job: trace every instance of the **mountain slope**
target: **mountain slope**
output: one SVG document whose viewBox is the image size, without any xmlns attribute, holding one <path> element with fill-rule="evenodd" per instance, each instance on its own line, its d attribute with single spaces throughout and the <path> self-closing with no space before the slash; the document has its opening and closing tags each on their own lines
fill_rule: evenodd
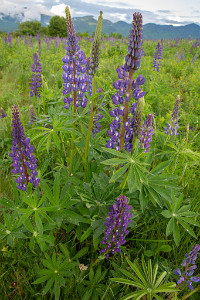
<svg viewBox="0 0 200 300">
<path fill-rule="evenodd" d="M 162 25 L 158 25 L 153 23 L 148 23 L 143 26 L 143 35 L 144 39 L 155 39 L 186 38 L 200 38 L 200 26 L 196 24 L 191 24 L 183 26 Z M 87 32 L 91 35 L 96 30 L 97 20 L 94 19 L 93 16 L 87 16 L 83 17 L 79 17 L 73 18 L 73 22 L 75 27 L 76 32 L 80 32 L 82 33 Z M 124 36 L 128 36 L 129 32 L 131 28 L 131 24 L 121 21 L 114 23 L 108 20 L 104 19 L 103 21 L 102 30 L 103 33 L 108 34 L 115 32 Z M 0 13 L 0 30 L 4 32 L 11 31 L 11 32 L 17 30 L 17 24 L 22 16 L 17 15 L 13 17 Z M 47 26 L 48 23 L 51 17 L 47 15 L 41 15 L 41 22 L 43 26 Z"/>
</svg>

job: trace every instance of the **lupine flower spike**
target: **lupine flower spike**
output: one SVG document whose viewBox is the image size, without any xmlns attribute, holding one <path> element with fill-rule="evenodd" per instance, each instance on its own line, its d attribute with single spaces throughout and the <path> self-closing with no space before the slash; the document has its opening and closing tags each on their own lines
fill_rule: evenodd
<svg viewBox="0 0 200 300">
<path fill-rule="evenodd" d="M 170 135 L 171 137 L 174 133 L 174 135 L 178 135 L 178 132 L 177 131 L 179 127 L 178 124 L 178 117 L 179 109 L 180 99 L 180 95 L 178 95 L 177 98 L 170 121 L 171 121 L 171 124 L 167 123 L 167 126 L 163 129 L 165 129 L 165 133 Z"/>
<path fill-rule="evenodd" d="M 124 114 L 124 110 L 125 104 L 128 99 L 126 92 L 129 82 L 128 74 L 121 65 L 117 70 L 119 79 L 116 84 L 114 81 L 113 85 L 118 92 L 117 92 L 112 96 L 114 105 L 117 106 L 113 110 L 109 112 L 114 119 L 110 125 L 110 130 L 106 131 L 110 137 L 110 140 L 107 141 L 106 148 L 115 148 L 118 152 L 120 149 L 120 137 L 121 133 Z M 137 78 L 132 81 L 132 94 L 137 102 L 132 104 L 128 112 L 129 114 L 125 123 L 124 145 L 124 149 L 128 150 L 131 153 L 133 145 L 133 140 L 137 133 L 139 134 L 142 124 L 141 125 L 142 119 L 142 115 L 144 103 L 144 97 L 145 92 L 139 87 L 145 83 L 145 79 L 141 74 Z M 137 116 L 135 115 L 137 110 Z"/>
<path fill-rule="evenodd" d="M 8 116 L 7 115 L 2 107 L 1 108 L 1 114 L 0 118 L 4 118 Z"/>
<path fill-rule="evenodd" d="M 159 71 L 160 65 L 161 63 L 163 48 L 159 42 L 156 47 L 156 50 L 154 55 L 154 59 L 153 63 L 154 71 L 157 70 L 158 73 Z"/>
<path fill-rule="evenodd" d="M 97 133 L 99 132 L 101 128 L 101 124 L 100 121 L 103 117 L 102 112 L 101 114 L 102 109 L 97 107 L 95 110 L 95 113 L 93 119 L 93 130 L 92 128 L 93 138 L 94 138 L 96 134 Z M 100 87 L 97 91 L 97 93 L 103 92 L 102 91 L 102 90 Z M 104 96 L 102 95 L 100 95 L 99 98 L 99 100 Z M 104 106 L 104 103 L 102 103 L 102 106 Z"/>
<path fill-rule="evenodd" d="M 126 97 L 124 107 L 123 119 L 123 123 L 121 132 L 120 137 L 120 150 L 122 150 L 124 145 L 125 137 L 126 125 L 128 121 L 129 105 L 129 100 L 131 92 L 132 80 L 133 75 L 136 70 L 140 67 L 140 62 L 142 55 L 142 48 L 141 48 L 143 43 L 142 36 L 143 31 L 142 22 L 142 15 L 137 12 L 133 14 L 132 30 L 130 30 L 129 39 L 128 52 L 125 58 L 126 62 L 124 66 L 124 70 L 125 72 L 129 72 L 127 80 L 128 80 L 128 86 L 126 90 Z"/>
<path fill-rule="evenodd" d="M 105 236 L 101 242 L 106 247 L 98 252 L 102 253 L 106 253 L 106 258 L 109 258 L 110 253 L 114 254 L 115 253 L 119 253 L 121 250 L 120 245 L 122 245 L 126 243 L 125 237 L 129 232 L 127 229 L 127 227 L 131 221 L 131 217 L 134 216 L 129 211 L 133 208 L 132 207 L 128 205 L 128 201 L 126 197 L 127 196 L 120 195 L 122 196 L 118 197 L 116 203 L 110 207 L 109 217 L 106 220 L 105 224 L 107 228 L 105 232 Z"/>
<path fill-rule="evenodd" d="M 100 43 L 101 36 L 102 24 L 103 20 L 102 16 L 103 12 L 101 11 L 100 10 L 100 15 L 98 19 L 97 26 L 93 43 L 92 47 L 91 60 L 91 67 L 90 65 L 91 71 L 91 75 L 94 75 L 96 72 L 98 68 L 99 62 Z"/>
<path fill-rule="evenodd" d="M 63 93 L 65 96 L 64 101 L 66 109 L 69 109 L 70 104 L 74 104 L 74 112 L 76 112 L 76 107 L 80 106 L 84 108 L 86 107 L 88 99 L 85 96 L 85 92 L 87 92 L 88 88 L 87 84 L 88 80 L 86 72 L 86 57 L 84 51 L 80 50 L 80 48 L 74 27 L 71 17 L 70 12 L 67 6 L 65 10 L 66 11 L 67 31 L 67 42 L 66 51 L 67 51 L 66 55 L 62 60 L 64 64 L 63 68 L 64 72 L 62 77 L 64 81 L 64 88 Z"/>
<path fill-rule="evenodd" d="M 19 177 L 15 180 L 17 184 L 17 188 L 25 191 L 29 182 L 33 184 L 37 188 L 40 179 L 35 177 L 39 174 L 36 170 L 37 166 L 37 160 L 34 155 L 34 147 L 30 143 L 30 139 L 25 136 L 24 131 L 19 115 L 19 111 L 17 105 L 12 105 L 12 133 L 13 135 L 11 151 L 9 154 L 13 162 L 12 165 L 13 166 L 12 173 L 15 174 L 19 174 Z"/>
<path fill-rule="evenodd" d="M 32 75 L 31 90 L 30 95 L 31 97 L 36 96 L 40 97 L 39 90 L 40 86 L 41 88 L 42 82 L 41 76 L 42 70 L 42 66 L 41 64 L 38 56 L 35 52 L 33 56 L 34 64 L 32 64 L 32 70 L 33 74 Z"/>
<path fill-rule="evenodd" d="M 185 271 L 182 275 L 182 273 L 179 268 L 175 270 L 174 274 L 180 276 L 179 280 L 177 282 L 178 285 L 182 284 L 183 282 L 187 280 L 187 285 L 190 290 L 192 290 L 195 288 L 192 286 L 192 282 L 197 283 L 195 282 L 200 282 L 200 277 L 197 277 L 193 276 L 195 268 L 196 269 L 197 269 L 197 265 L 196 267 L 195 262 L 197 258 L 198 251 L 200 251 L 200 244 L 196 244 L 195 246 L 192 246 L 192 249 L 189 254 L 185 254 L 186 259 L 184 261 L 181 265 L 185 267 Z M 190 265 L 192 266 L 189 266 Z"/>
<path fill-rule="evenodd" d="M 112 96 L 114 105 L 118 106 L 110 112 L 111 117 L 115 118 L 110 126 L 110 130 L 106 131 L 110 135 L 110 139 L 111 140 L 107 141 L 106 147 L 111 148 L 116 148 L 117 151 L 121 150 L 124 148 L 130 152 L 132 151 L 133 145 L 133 141 L 135 138 L 135 134 L 139 127 L 142 125 L 139 122 L 135 128 L 135 118 L 138 102 L 139 101 L 140 109 L 138 110 L 137 117 L 138 122 L 139 112 L 140 111 L 140 119 L 141 119 L 143 108 L 144 103 L 144 99 L 140 99 L 146 94 L 138 87 L 145 83 L 145 78 L 140 75 L 136 79 L 132 80 L 133 74 L 140 66 L 140 62 L 142 54 L 142 31 L 142 15 L 137 12 L 133 14 L 132 30 L 130 30 L 129 39 L 128 52 L 125 58 L 125 62 L 124 67 L 120 66 L 117 70 L 119 80 L 117 80 L 117 83 L 113 83 L 114 88 L 119 91 Z M 129 101 L 131 93 L 137 102 L 131 105 L 129 109 Z"/>
<path fill-rule="evenodd" d="M 141 130 L 139 139 L 140 147 L 144 149 L 145 149 L 144 152 L 148 152 L 148 148 L 150 147 L 150 144 L 152 140 L 152 136 L 154 132 L 154 128 L 153 130 L 152 125 L 153 115 L 149 113 L 143 125 Z"/>
</svg>

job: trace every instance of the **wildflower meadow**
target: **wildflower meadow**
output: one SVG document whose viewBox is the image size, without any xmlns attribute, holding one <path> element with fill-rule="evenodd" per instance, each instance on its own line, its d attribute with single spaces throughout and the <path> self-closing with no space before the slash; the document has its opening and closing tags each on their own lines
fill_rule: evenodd
<svg viewBox="0 0 200 300">
<path fill-rule="evenodd" d="M 102 33 L 103 11 L 99 15 L 96 31 L 92 38 L 76 34 L 69 8 L 66 7 L 66 37 L 49 37 L 43 34 L 20 36 L 15 36 L 11 33 L 3 34 L 0 40 L 0 255 L 0 299 L 66 299 L 97 300 L 140 299 L 144 300 L 159 299 L 200 299 L 200 187 L 200 134 L 200 39 L 143 40 L 143 15 L 134 11 L 129 37 L 107 37 Z"/>
</svg>

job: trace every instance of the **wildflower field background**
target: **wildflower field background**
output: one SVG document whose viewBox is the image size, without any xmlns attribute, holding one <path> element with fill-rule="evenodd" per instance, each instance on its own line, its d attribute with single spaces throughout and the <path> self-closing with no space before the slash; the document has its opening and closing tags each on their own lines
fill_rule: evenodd
<svg viewBox="0 0 200 300">
<path fill-rule="evenodd" d="M 134 49 L 139 51 L 139 61 L 129 49 L 132 37 L 120 39 L 101 35 L 99 24 L 94 38 L 77 37 L 68 11 L 67 19 L 68 31 L 65 38 L 41 36 L 34 37 L 28 36 L 15 37 L 8 34 L 0 38 L 0 105 L 1 109 L 0 130 L 0 299 L 158 299 L 200 299 L 200 293 L 200 240 L 199 226 L 200 176 L 199 164 L 200 160 L 200 40 L 144 40 L 139 47 L 138 36 L 135 32 L 136 45 Z M 84 52 L 77 52 L 77 66 L 83 71 L 78 63 L 86 61 L 84 76 L 78 79 L 84 95 L 78 93 L 73 86 L 69 92 L 65 92 L 71 82 L 68 66 L 71 40 Z M 126 119 L 127 124 L 121 125 L 124 108 L 130 104 L 133 119 Z M 81 96 L 79 106 L 73 106 L 74 94 Z M 131 94 L 127 92 L 130 75 L 133 68 Z M 118 135 L 123 126 L 126 133 L 118 144 Z M 39 72 L 35 76 L 36 64 L 41 64 Z M 124 97 L 125 103 L 120 103 L 119 96 Z M 129 61 L 135 63 L 134 67 L 129 66 Z"/>
</svg>

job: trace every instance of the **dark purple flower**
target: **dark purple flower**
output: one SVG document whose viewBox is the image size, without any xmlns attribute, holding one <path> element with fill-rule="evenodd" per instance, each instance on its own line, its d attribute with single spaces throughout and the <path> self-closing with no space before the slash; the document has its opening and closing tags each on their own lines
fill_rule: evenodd
<svg viewBox="0 0 200 300">
<path fill-rule="evenodd" d="M 102 253 L 106 253 L 106 258 L 108 258 L 110 254 L 119 253 L 121 250 L 120 245 L 122 245 L 126 243 L 125 237 L 129 232 L 127 229 L 127 227 L 131 221 L 130 217 L 134 216 L 129 212 L 132 208 L 132 207 L 128 205 L 128 202 L 126 196 L 120 195 L 122 196 L 118 197 L 116 203 L 110 207 L 109 217 L 106 220 L 105 224 L 107 227 L 104 238 L 101 242 L 106 247 L 98 252 Z"/>
<path fill-rule="evenodd" d="M 180 101 L 180 97 L 178 94 L 177 100 L 176 100 L 172 115 L 170 121 L 171 121 L 171 125 L 170 123 L 167 123 L 167 125 L 164 129 L 166 134 L 170 134 L 171 137 L 174 133 L 174 135 L 178 135 L 178 132 L 177 131 L 179 127 L 178 124 L 178 119 L 179 107 Z"/>
<path fill-rule="evenodd" d="M 124 111 L 125 102 L 129 101 L 129 96 L 126 92 L 129 83 L 129 79 L 128 74 L 123 66 L 119 66 L 119 68 L 117 68 L 117 72 L 119 80 L 113 83 L 114 88 L 118 91 L 112 96 L 114 105 L 118 106 L 108 113 L 114 118 L 113 123 L 109 124 L 110 128 L 107 132 L 111 139 L 107 141 L 106 148 L 115 148 L 118 152 L 120 149 L 120 138 L 122 125 L 123 121 Z M 125 143 L 123 148 L 131 152 L 133 145 L 133 139 L 135 132 L 134 125 L 135 127 L 135 117 L 137 106 L 138 100 L 143 97 L 145 93 L 139 87 L 145 82 L 145 78 L 140 74 L 136 79 L 133 79 L 131 87 L 133 96 L 137 102 L 132 104 L 128 112 L 128 116 L 127 120 L 124 125 L 125 129 L 124 140 Z"/>
<path fill-rule="evenodd" d="M 174 274 L 180 276 L 180 277 L 177 282 L 177 284 L 181 284 L 183 282 L 187 280 L 187 285 L 190 290 L 193 290 L 192 282 L 197 283 L 195 282 L 200 282 L 200 277 L 196 277 L 192 276 L 194 274 L 194 270 L 198 268 L 197 267 L 195 264 L 195 260 L 197 259 L 198 251 L 200 251 L 200 244 L 196 244 L 195 246 L 192 246 L 192 249 L 189 254 L 185 254 L 186 259 L 184 261 L 181 265 L 185 267 L 184 276 L 182 276 L 180 269 L 176 269 L 174 272 Z M 190 264 L 192 264 L 193 265 L 189 267 Z"/>
<path fill-rule="evenodd" d="M 1 114 L 0 118 L 4 118 L 8 116 L 7 115 L 2 107 L 1 108 Z"/>
<path fill-rule="evenodd" d="M 38 175 L 37 168 L 37 160 L 34 155 L 34 147 L 30 143 L 30 139 L 25 136 L 24 131 L 19 115 L 19 111 L 17 105 L 12 105 L 12 133 L 13 135 L 11 151 L 9 154 L 13 162 L 12 164 L 13 168 L 12 170 L 13 174 L 19 174 L 19 178 L 15 179 L 18 189 L 25 191 L 29 182 L 30 182 L 36 187 L 41 179 L 35 177 Z"/>
<path fill-rule="evenodd" d="M 125 66 L 126 71 L 130 71 L 130 69 L 137 70 L 140 66 L 140 62 L 143 51 L 142 50 L 142 46 L 143 42 L 142 37 L 143 30 L 142 23 L 142 17 L 141 13 L 137 12 L 136 11 L 133 15 L 132 28 L 130 31 L 129 35 L 129 39 L 128 52 L 125 58 L 126 64 L 125 62 L 124 68 Z"/>
<path fill-rule="evenodd" d="M 148 152 L 148 148 L 150 147 L 150 144 L 152 140 L 152 136 L 154 132 L 154 128 L 153 130 L 152 125 L 153 115 L 149 113 L 144 123 L 140 132 L 140 136 L 139 138 L 140 148 L 142 148 L 146 150 L 143 152 Z"/>
<path fill-rule="evenodd" d="M 31 97 L 36 96 L 40 97 L 39 90 L 40 86 L 41 88 L 42 82 L 41 74 L 42 72 L 42 66 L 41 64 L 38 56 L 37 53 L 34 53 L 33 57 L 34 63 L 31 68 L 32 68 L 32 72 L 33 72 L 32 76 L 31 89 L 30 95 Z"/>
<path fill-rule="evenodd" d="M 154 59 L 153 63 L 154 71 L 157 70 L 158 73 L 159 71 L 160 65 L 161 63 L 163 48 L 159 42 L 156 47 L 156 50 L 154 55 Z"/>
<path fill-rule="evenodd" d="M 197 58 L 198 56 L 198 51 L 194 56 L 191 62 L 191 64 L 193 64 Z"/>
<path fill-rule="evenodd" d="M 70 104 L 74 104 L 74 111 L 76 111 L 76 107 L 80 106 L 84 108 L 86 107 L 88 99 L 86 98 L 85 93 L 89 90 L 88 85 L 88 77 L 86 71 L 86 57 L 84 52 L 80 48 L 74 27 L 68 7 L 66 7 L 67 32 L 67 44 L 66 48 L 67 52 L 65 57 L 61 60 L 65 63 L 63 67 L 64 72 L 62 77 L 64 82 L 64 88 L 63 93 L 65 96 L 64 100 L 63 100 L 65 104 L 65 108 L 68 109 Z"/>
<path fill-rule="evenodd" d="M 93 127 L 92 131 L 93 133 L 93 137 L 95 137 L 96 133 L 98 133 L 99 132 L 101 128 L 101 124 L 100 122 L 103 117 L 103 115 L 101 113 L 102 109 L 98 107 L 99 104 L 98 103 L 96 104 L 97 108 L 95 109 L 95 113 L 93 119 Z M 102 90 L 100 87 L 98 90 L 97 88 L 97 93 L 101 93 L 102 91 Z M 100 95 L 99 98 L 99 100 L 104 96 L 102 95 Z M 104 103 L 102 103 L 102 106 L 104 106 Z"/>
</svg>

